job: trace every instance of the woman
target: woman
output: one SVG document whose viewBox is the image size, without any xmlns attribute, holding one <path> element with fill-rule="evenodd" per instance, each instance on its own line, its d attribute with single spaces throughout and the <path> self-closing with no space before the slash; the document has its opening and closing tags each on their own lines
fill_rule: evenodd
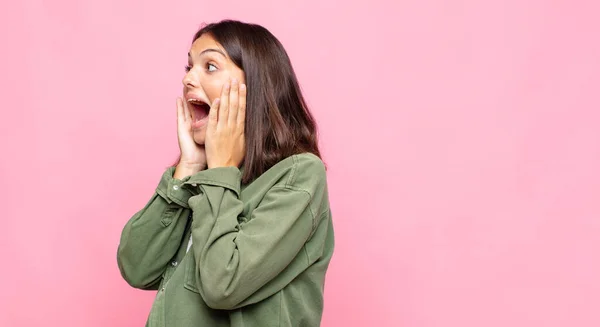
<svg viewBox="0 0 600 327">
<path fill-rule="evenodd" d="M 322 314 L 324 278 L 333 252 L 334 240 L 324 165 L 317 144 L 315 122 L 306 105 L 287 54 L 278 40 L 263 27 L 235 21 L 223 21 L 203 27 L 196 33 L 188 55 L 188 64 L 183 82 L 183 97 L 177 100 L 177 122 L 180 157 L 176 165 L 167 169 L 148 204 L 130 219 L 123 229 L 118 252 L 118 264 L 123 277 L 132 287 L 158 291 L 146 325 L 175 327 L 198 326 L 319 326 Z"/>
</svg>

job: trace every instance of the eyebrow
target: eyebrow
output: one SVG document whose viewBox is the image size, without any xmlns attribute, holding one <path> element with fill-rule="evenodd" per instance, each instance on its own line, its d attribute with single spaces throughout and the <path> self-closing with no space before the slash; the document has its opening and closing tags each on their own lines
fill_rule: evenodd
<svg viewBox="0 0 600 327">
<path fill-rule="evenodd" d="M 202 51 L 198 56 L 201 56 L 209 52 L 215 52 L 220 54 L 224 57 L 227 58 L 227 55 L 226 57 L 225 53 L 218 49 L 209 48 Z M 188 53 L 188 57 L 191 57 L 191 53 L 189 51 Z"/>
</svg>

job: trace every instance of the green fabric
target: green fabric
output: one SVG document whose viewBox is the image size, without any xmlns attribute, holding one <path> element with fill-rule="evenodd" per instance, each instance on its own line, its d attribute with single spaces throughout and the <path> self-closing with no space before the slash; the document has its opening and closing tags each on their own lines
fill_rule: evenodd
<svg viewBox="0 0 600 327">
<path fill-rule="evenodd" d="M 323 309 L 323 291 L 326 271 L 333 253 L 334 237 L 324 164 L 319 158 L 311 154 L 300 154 L 284 159 L 248 185 L 241 185 L 241 171 L 234 167 L 208 169 L 181 180 L 172 179 L 174 168 L 170 168 L 164 173 L 155 193 L 146 206 L 129 220 L 123 230 L 117 256 L 118 265 L 124 279 L 133 287 L 158 291 L 147 322 L 150 327 L 224 326 L 247 327 L 292 326 L 319 326 Z M 192 243 L 187 252 L 190 236 Z"/>
</svg>

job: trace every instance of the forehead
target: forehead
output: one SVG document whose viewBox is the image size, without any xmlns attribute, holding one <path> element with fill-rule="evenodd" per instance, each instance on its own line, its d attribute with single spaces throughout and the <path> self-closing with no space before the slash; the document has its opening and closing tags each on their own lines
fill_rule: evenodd
<svg viewBox="0 0 600 327">
<path fill-rule="evenodd" d="M 224 53 L 226 53 L 225 49 L 209 34 L 204 34 L 194 41 L 190 49 L 190 53 L 193 55 L 197 55 L 205 50 L 210 49 L 216 49 L 220 50 Z"/>
</svg>

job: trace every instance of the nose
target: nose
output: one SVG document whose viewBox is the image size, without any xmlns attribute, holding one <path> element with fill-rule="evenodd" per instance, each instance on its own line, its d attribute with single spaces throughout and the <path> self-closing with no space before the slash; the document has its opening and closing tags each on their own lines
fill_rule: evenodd
<svg viewBox="0 0 600 327">
<path fill-rule="evenodd" d="M 184 77 L 182 81 L 182 82 L 185 87 L 192 88 L 197 87 L 198 83 L 198 79 L 197 78 L 193 72 L 193 68 L 192 70 L 188 71 Z"/>
</svg>

